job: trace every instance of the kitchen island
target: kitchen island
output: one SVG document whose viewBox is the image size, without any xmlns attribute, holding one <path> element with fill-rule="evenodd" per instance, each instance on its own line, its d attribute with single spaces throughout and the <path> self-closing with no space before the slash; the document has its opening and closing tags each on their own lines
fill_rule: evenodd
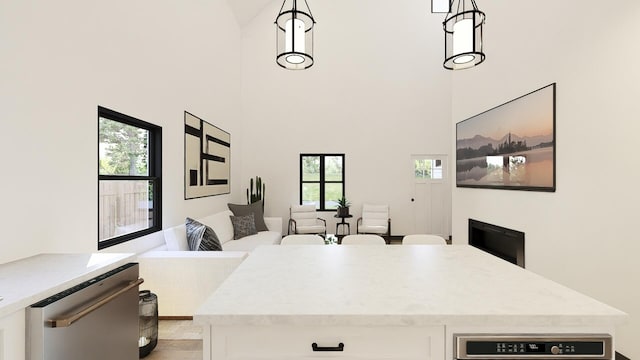
<svg viewBox="0 0 640 360">
<path fill-rule="evenodd" d="M 321 353 L 344 358 L 373 359 L 454 359 L 453 334 L 607 334 L 614 336 L 616 326 L 625 321 L 626 314 L 589 297 L 469 246 L 335 246 L 267 246 L 256 249 L 196 312 L 194 321 L 203 326 L 203 359 L 296 359 L 318 357 L 317 349 L 332 351 Z"/>
</svg>

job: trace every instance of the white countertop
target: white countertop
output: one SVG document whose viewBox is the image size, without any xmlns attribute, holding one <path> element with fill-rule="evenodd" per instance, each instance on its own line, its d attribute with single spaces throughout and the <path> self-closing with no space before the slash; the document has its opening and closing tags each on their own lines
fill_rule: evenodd
<svg viewBox="0 0 640 360">
<path fill-rule="evenodd" d="M 134 254 L 109 253 L 95 253 L 93 254 L 42 254 L 0 265 L 0 296 L 4 298 L 0 303 L 0 318 L 26 307 L 34 303 L 103 273 L 135 260 Z"/>
<path fill-rule="evenodd" d="M 331 245 L 321 246 L 300 245 L 296 246 L 264 246 L 256 249 L 197 311 L 193 319 L 200 324 L 227 325 L 383 325 L 409 326 L 414 325 L 510 325 L 521 322 L 530 325 L 614 325 L 625 321 L 626 314 L 616 309 L 547 279 L 469 246 L 420 245 L 356 246 Z"/>
</svg>

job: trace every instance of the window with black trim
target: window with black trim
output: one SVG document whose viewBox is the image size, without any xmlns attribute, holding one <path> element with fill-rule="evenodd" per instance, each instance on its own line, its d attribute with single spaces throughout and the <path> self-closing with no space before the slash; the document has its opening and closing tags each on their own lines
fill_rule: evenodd
<svg viewBox="0 0 640 360">
<path fill-rule="evenodd" d="M 102 249 L 158 231 L 162 228 L 161 220 L 162 216 L 161 194 L 162 154 L 161 146 L 162 140 L 162 127 L 98 106 L 98 249 Z"/>
<path fill-rule="evenodd" d="M 317 210 L 321 211 L 328 210 L 335 210 L 338 205 L 338 200 L 344 196 L 345 182 L 345 154 L 300 154 L 300 204 L 315 204 Z"/>
</svg>

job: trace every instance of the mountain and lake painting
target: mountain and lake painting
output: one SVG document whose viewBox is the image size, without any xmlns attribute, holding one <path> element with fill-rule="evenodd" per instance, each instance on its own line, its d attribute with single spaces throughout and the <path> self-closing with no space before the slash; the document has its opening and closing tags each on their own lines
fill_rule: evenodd
<svg viewBox="0 0 640 360">
<path fill-rule="evenodd" d="M 460 122 L 456 126 L 456 183 L 458 187 L 496 188 L 514 190 L 555 191 L 555 83 L 554 83 Z"/>
</svg>

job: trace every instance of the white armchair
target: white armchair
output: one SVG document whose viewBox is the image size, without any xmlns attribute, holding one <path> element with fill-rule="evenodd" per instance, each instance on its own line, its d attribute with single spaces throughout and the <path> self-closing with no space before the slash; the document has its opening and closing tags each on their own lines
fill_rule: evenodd
<svg viewBox="0 0 640 360">
<path fill-rule="evenodd" d="M 423 245 L 421 244 L 430 245 L 447 245 L 446 240 L 442 237 L 438 235 L 426 234 L 414 234 L 412 235 L 407 235 L 403 237 L 402 242 L 403 245 Z"/>
<path fill-rule="evenodd" d="M 325 245 L 325 240 L 321 236 L 313 234 L 299 234 L 297 235 L 288 235 L 283 238 L 280 245 Z"/>
<path fill-rule="evenodd" d="M 359 234 L 355 235 L 347 235 L 342 239 L 341 244 L 344 245 L 386 245 L 386 242 L 384 238 L 378 235 L 368 234 Z"/>
<path fill-rule="evenodd" d="M 389 205 L 379 205 L 363 204 L 362 216 L 357 221 L 357 234 L 369 234 L 390 235 L 390 230 Z"/>
<path fill-rule="evenodd" d="M 288 229 L 288 234 L 320 234 L 326 237 L 326 220 L 317 217 L 315 205 L 292 205 L 290 208 L 290 217 Z"/>
</svg>

